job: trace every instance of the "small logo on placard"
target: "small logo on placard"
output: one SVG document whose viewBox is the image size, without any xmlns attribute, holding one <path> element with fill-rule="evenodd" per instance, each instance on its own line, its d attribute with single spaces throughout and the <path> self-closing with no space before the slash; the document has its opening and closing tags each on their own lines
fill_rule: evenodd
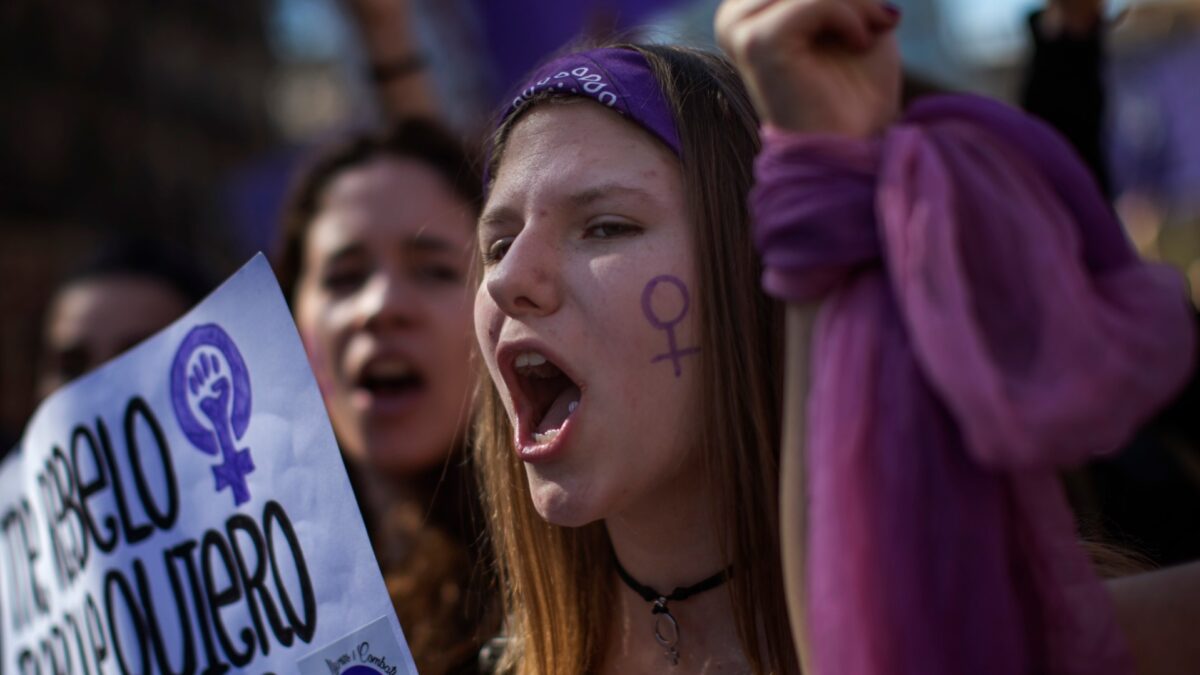
<svg viewBox="0 0 1200 675">
<path fill-rule="evenodd" d="M 251 499 L 245 476 L 254 470 L 249 448 L 237 448 L 245 434 L 251 417 L 251 391 L 248 371 L 240 353 L 230 336 L 217 324 L 205 324 L 193 328 L 184 339 L 175 356 L 171 372 L 170 392 L 176 418 L 191 444 L 206 454 L 221 457 L 221 463 L 212 467 L 216 491 L 231 490 L 236 506 Z"/>
<path fill-rule="evenodd" d="M 385 616 L 377 619 L 369 624 L 302 658 L 298 663 L 301 675 L 413 675 L 411 657 L 397 640 L 390 622 L 396 620 Z"/>
<path fill-rule="evenodd" d="M 399 675 L 400 663 L 394 653 L 389 660 L 388 650 L 373 650 L 370 641 L 365 640 L 360 642 L 351 649 L 342 653 L 334 658 L 326 658 L 325 663 L 330 675 Z M 388 643 L 395 643 L 389 639 Z"/>
<path fill-rule="evenodd" d="M 354 665 L 344 670 L 340 671 L 340 675 L 389 675 L 387 673 L 396 674 L 396 666 L 390 666 L 387 671 L 381 671 L 369 666 L 361 665 Z M 338 673 L 339 671 L 331 669 L 333 673 Z"/>
</svg>

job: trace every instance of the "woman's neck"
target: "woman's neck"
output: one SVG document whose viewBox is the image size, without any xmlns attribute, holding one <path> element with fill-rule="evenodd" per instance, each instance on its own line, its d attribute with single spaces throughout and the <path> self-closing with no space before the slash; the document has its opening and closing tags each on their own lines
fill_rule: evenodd
<svg viewBox="0 0 1200 675">
<path fill-rule="evenodd" d="M 666 650 L 655 638 L 655 623 L 668 621 L 662 614 L 651 614 L 653 605 L 619 579 L 615 571 L 610 576 L 616 589 L 609 644 L 603 668 L 606 673 L 664 673 L 687 675 L 693 673 L 741 673 L 749 670 L 737 636 L 736 616 L 725 584 L 682 600 L 668 602 L 670 613 L 678 625 L 678 665 L 670 666 Z M 608 518 L 605 522 L 617 559 L 632 578 L 664 595 L 697 583 L 726 568 L 729 563 L 722 555 L 713 522 L 710 497 L 696 487 L 702 483 L 692 480 L 674 481 L 681 488 L 656 493 L 651 503 Z M 663 624 L 664 634 L 670 628 Z"/>
<path fill-rule="evenodd" d="M 410 476 L 396 476 L 387 474 L 375 468 L 352 462 L 348 462 L 353 487 L 374 549 L 381 566 L 385 571 L 405 560 L 409 553 L 415 533 L 426 526 L 433 514 L 432 503 L 438 484 L 438 475 L 426 472 Z"/>
<path fill-rule="evenodd" d="M 354 475 L 354 487 L 359 501 L 365 513 L 376 519 L 385 517 L 394 507 L 404 502 L 417 501 L 424 501 L 424 491 L 417 480 L 407 477 L 392 476 L 371 467 L 355 463 L 352 468 Z M 368 522 L 369 528 L 373 524 Z"/>
</svg>

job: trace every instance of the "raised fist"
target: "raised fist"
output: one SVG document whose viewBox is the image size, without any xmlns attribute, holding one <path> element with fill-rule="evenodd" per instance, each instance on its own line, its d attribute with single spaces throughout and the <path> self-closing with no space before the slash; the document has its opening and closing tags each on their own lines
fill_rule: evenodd
<svg viewBox="0 0 1200 675">
<path fill-rule="evenodd" d="M 787 130 L 867 137 L 882 131 L 899 113 L 901 76 L 898 51 L 892 31 L 899 23 L 899 10 L 877 0 L 725 0 L 717 10 L 715 28 L 719 43 L 739 69 L 764 122 Z"/>
</svg>

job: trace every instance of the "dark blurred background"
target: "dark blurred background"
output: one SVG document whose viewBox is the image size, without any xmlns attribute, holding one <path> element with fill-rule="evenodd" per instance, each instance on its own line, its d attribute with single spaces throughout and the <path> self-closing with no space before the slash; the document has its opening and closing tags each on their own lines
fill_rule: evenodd
<svg viewBox="0 0 1200 675">
<path fill-rule="evenodd" d="M 223 192 L 232 173 L 278 146 L 284 135 L 267 95 L 280 67 L 266 39 L 271 7 L 265 2 L 149 2 L 102 0 L 7 0 L 0 4 L 0 91 L 0 317 L 0 427 L 15 435 L 32 410 L 43 303 L 61 275 L 112 233 L 154 233 L 180 242 L 208 267 L 226 271 L 239 254 L 222 212 Z"/>
<path fill-rule="evenodd" d="M 0 17 L 0 333 L 0 440 L 14 440 L 37 403 L 33 394 L 43 307 L 58 279 L 113 233 L 149 234 L 184 248 L 215 278 L 223 278 L 255 252 L 271 248 L 277 213 L 291 173 L 307 149 L 340 131 L 377 122 L 384 114 L 366 70 L 368 61 L 348 0 L 3 0 Z M 1200 92 L 1199 0 L 1140 1 L 1109 38 L 1105 151 L 1110 160 L 1116 205 L 1143 254 L 1175 263 L 1200 292 Z M 710 45 L 714 0 L 506 0 L 394 0 L 413 16 L 413 34 L 426 61 L 447 121 L 465 137 L 478 137 L 496 100 L 535 61 L 583 31 L 631 30 L 642 37 Z M 936 87 L 982 92 L 1015 102 L 1029 57 L 1028 14 L 1042 5 L 1035 0 L 906 0 L 900 35 L 907 68 Z M 1116 1 L 1106 10 L 1113 18 L 1132 4 Z"/>
</svg>

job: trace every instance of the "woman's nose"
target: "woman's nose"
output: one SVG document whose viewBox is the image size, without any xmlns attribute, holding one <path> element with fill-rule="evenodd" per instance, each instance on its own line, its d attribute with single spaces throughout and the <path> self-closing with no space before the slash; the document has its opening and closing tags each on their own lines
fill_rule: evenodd
<svg viewBox="0 0 1200 675">
<path fill-rule="evenodd" d="M 511 317 L 548 315 L 557 310 L 561 300 L 561 277 L 559 267 L 561 249 L 559 244 L 540 236 L 539 232 L 527 229 L 515 237 L 504 257 L 488 272 L 485 281 L 487 291 L 502 311 Z"/>
<path fill-rule="evenodd" d="M 421 311 L 421 299 L 410 283 L 400 271 L 379 270 L 368 281 L 359 303 L 361 321 L 370 329 L 412 325 L 418 321 Z"/>
</svg>

